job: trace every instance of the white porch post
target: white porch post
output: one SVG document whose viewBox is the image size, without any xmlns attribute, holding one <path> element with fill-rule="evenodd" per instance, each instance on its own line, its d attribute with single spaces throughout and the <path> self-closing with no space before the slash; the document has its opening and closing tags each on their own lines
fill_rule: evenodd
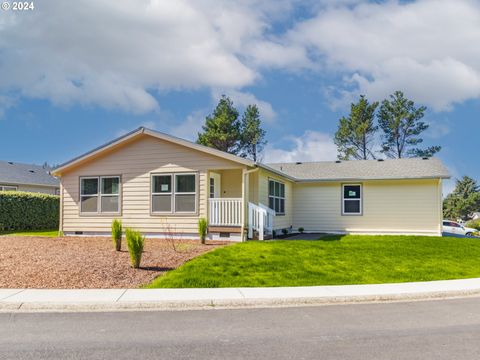
<svg viewBox="0 0 480 360">
<path fill-rule="evenodd" d="M 245 203 L 246 205 L 245 196 L 246 192 L 245 187 L 246 187 L 245 183 L 246 169 L 242 167 L 242 202 L 241 221 L 241 238 L 242 242 L 246 240 L 244 232 L 245 228 Z"/>
</svg>

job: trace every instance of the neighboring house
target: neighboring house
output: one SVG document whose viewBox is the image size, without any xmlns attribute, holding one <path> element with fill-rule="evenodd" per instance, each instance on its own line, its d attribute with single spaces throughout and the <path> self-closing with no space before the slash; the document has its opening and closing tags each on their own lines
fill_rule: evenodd
<svg viewBox="0 0 480 360">
<path fill-rule="evenodd" d="M 480 219 L 480 212 L 476 212 L 474 213 L 473 213 L 471 218 L 472 220 L 476 220 Z"/>
<path fill-rule="evenodd" d="M 303 228 L 308 232 L 334 232 L 347 233 L 440 235 L 442 227 L 442 180 L 449 177 L 448 171 L 437 158 L 313 162 L 308 163 L 262 164 L 142 127 L 134 131 L 57 167 L 52 173 L 61 178 L 61 230 L 66 234 L 109 234 L 113 218 L 122 219 L 124 227 L 134 227 L 148 236 L 169 234 L 184 237 L 197 237 L 198 218 L 205 217 L 209 224 L 209 237 L 236 240 L 244 234 L 250 238 L 256 235 L 260 238 L 274 230 Z"/>
<path fill-rule="evenodd" d="M 49 174 L 49 169 L 42 166 L 5 161 L 0 161 L 0 191 L 23 191 L 59 195 L 60 181 L 56 178 Z"/>
</svg>

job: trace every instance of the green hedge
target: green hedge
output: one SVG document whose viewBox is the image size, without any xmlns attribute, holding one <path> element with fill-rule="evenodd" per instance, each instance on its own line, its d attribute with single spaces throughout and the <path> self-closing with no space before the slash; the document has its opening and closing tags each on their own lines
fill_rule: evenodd
<svg viewBox="0 0 480 360">
<path fill-rule="evenodd" d="M 0 230 L 33 230 L 58 229 L 59 225 L 59 204 L 60 206 L 59 196 L 24 192 L 6 192 L 0 191 Z"/>
</svg>

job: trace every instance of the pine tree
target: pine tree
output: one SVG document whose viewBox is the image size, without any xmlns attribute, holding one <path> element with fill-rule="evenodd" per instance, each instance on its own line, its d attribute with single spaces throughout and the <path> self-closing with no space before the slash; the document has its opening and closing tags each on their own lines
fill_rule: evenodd
<svg viewBox="0 0 480 360">
<path fill-rule="evenodd" d="M 376 158 L 372 149 L 378 127 L 374 125 L 374 121 L 375 111 L 378 105 L 378 101 L 370 104 L 363 94 L 357 103 L 352 103 L 349 117 L 342 117 L 339 122 L 338 129 L 335 135 L 334 141 L 338 149 L 338 158 L 342 160 L 359 159 L 363 159 Z"/>
<path fill-rule="evenodd" d="M 472 213 L 480 210 L 480 189 L 476 181 L 468 176 L 465 176 L 461 179 L 456 181 L 456 186 L 453 192 L 446 197 L 443 204 L 444 212 L 444 217 L 455 220 L 459 218 L 466 220 Z"/>
<path fill-rule="evenodd" d="M 233 103 L 229 97 L 223 95 L 221 98 L 212 115 L 207 116 L 205 124 L 202 128 L 203 132 L 198 133 L 197 143 L 230 153 L 234 154 L 238 154 L 240 150 L 240 122 L 238 118 L 239 114 L 233 105 Z"/>
<path fill-rule="evenodd" d="M 419 135 L 428 129 L 429 125 L 422 121 L 426 107 L 422 106 L 417 108 L 413 101 L 407 99 L 401 91 L 397 91 L 392 95 L 390 95 L 390 100 L 384 100 L 381 105 L 378 114 L 379 127 L 383 130 L 383 142 L 381 152 L 391 158 L 418 157 L 429 157 L 441 150 L 441 146 L 431 146 L 426 149 L 422 149 L 415 147 L 424 141 Z"/>
<path fill-rule="evenodd" d="M 258 158 L 258 154 L 262 151 L 267 142 L 265 138 L 266 131 L 261 128 L 261 123 L 259 111 L 257 105 L 248 105 L 243 115 L 241 125 L 241 156 L 250 158 L 256 162 Z"/>
</svg>

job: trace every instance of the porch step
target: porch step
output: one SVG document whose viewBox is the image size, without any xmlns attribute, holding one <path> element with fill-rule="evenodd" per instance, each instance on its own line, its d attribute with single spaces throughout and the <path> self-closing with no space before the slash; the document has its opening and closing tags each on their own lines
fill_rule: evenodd
<svg viewBox="0 0 480 360">
<path fill-rule="evenodd" d="M 241 233 L 241 227 L 239 226 L 209 226 L 208 230 L 212 233 L 220 233 L 224 232 L 233 233 Z"/>
</svg>

